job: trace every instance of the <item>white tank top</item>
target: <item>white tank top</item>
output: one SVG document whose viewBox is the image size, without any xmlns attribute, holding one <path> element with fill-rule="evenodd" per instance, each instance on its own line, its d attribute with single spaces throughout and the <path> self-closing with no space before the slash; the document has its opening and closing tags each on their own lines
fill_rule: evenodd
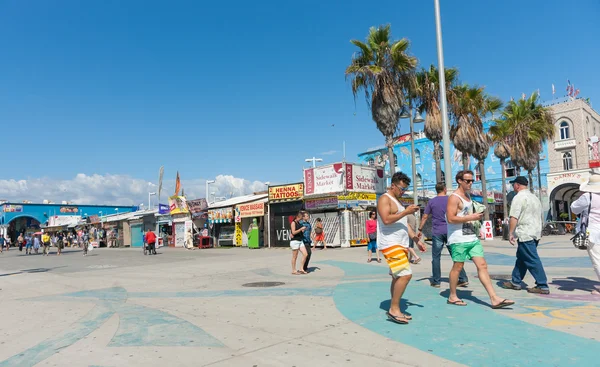
<svg viewBox="0 0 600 367">
<path fill-rule="evenodd" d="M 463 243 L 468 242 L 472 242 L 477 240 L 477 234 L 476 234 L 472 223 L 469 222 L 465 223 L 460 223 L 454 224 L 448 223 L 448 244 Z M 469 215 L 473 213 L 473 205 L 472 201 L 468 201 L 464 199 L 459 195 L 453 193 L 452 195 L 456 196 L 461 200 L 462 204 L 462 210 L 458 210 L 457 217 L 463 217 Z"/>
<path fill-rule="evenodd" d="M 377 217 L 378 226 L 377 224 L 377 243 L 378 249 L 382 250 L 394 245 L 399 245 L 408 248 L 409 246 L 409 240 L 407 222 L 407 216 L 404 217 L 394 223 L 387 225 L 384 224 L 379 214 Z M 388 193 L 384 193 L 397 205 L 398 211 L 395 213 L 399 213 L 405 210 L 398 200 Z"/>
</svg>

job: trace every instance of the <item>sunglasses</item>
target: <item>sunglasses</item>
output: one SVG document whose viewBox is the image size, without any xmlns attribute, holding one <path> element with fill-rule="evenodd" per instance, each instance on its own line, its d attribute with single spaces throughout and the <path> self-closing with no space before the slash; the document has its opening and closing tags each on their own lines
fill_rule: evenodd
<svg viewBox="0 0 600 367">
<path fill-rule="evenodd" d="M 396 185 L 393 186 L 397 187 L 400 191 L 404 192 L 407 191 L 408 187 L 404 187 Z"/>
<path fill-rule="evenodd" d="M 468 184 L 470 184 L 474 182 L 476 180 L 470 179 L 464 179 L 462 180 Z"/>
</svg>

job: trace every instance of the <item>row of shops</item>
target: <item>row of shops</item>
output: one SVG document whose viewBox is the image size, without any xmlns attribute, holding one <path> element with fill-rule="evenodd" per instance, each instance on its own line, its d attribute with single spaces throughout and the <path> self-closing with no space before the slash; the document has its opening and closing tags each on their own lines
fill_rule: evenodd
<svg viewBox="0 0 600 367">
<path fill-rule="evenodd" d="M 348 163 L 337 163 L 320 167 L 305 169 L 303 182 L 268 187 L 268 192 L 259 193 L 234 198 L 224 201 L 211 204 L 208 209 L 208 224 L 218 246 L 241 246 L 250 248 L 269 247 L 288 247 L 291 236 L 291 224 L 299 210 L 307 210 L 311 215 L 311 225 L 320 217 L 324 226 L 325 242 L 328 247 L 345 247 L 367 244 L 366 225 L 369 211 L 375 209 L 377 197 L 385 191 L 385 180 L 381 169 Z"/>
</svg>

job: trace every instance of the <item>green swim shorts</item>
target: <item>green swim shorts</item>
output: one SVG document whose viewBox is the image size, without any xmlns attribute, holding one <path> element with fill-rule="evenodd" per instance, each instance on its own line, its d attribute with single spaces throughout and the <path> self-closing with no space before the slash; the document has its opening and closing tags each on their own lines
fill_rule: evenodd
<svg viewBox="0 0 600 367">
<path fill-rule="evenodd" d="M 451 257 L 454 262 L 464 262 L 473 258 L 474 257 L 484 257 L 484 251 L 482 246 L 479 240 L 461 243 L 451 244 L 450 247 Z"/>
</svg>

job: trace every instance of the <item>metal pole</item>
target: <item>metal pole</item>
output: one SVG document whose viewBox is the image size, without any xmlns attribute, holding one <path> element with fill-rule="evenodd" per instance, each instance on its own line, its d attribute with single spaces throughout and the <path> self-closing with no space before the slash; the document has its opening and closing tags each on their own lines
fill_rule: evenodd
<svg viewBox="0 0 600 367">
<path fill-rule="evenodd" d="M 411 103 L 409 106 L 409 112 L 410 116 L 409 117 L 410 127 L 411 149 L 412 153 L 411 154 L 412 174 L 413 190 L 413 204 L 418 206 L 417 178 L 415 150 L 414 133 L 413 111 Z M 420 216 L 420 212 L 415 212 L 416 224 L 416 229 L 418 229 L 420 224 L 419 221 Z"/>
<path fill-rule="evenodd" d="M 151 209 L 151 194 L 149 191 L 148 196 L 148 209 Z"/>
<path fill-rule="evenodd" d="M 445 182 L 448 191 L 452 191 L 453 184 L 452 181 L 452 170 L 450 154 L 450 145 L 449 126 L 446 95 L 445 76 L 445 72 L 443 52 L 442 33 L 440 14 L 440 9 L 439 0 L 434 0 L 436 28 L 436 34 L 438 57 L 439 89 L 440 87 L 440 103 L 443 128 L 443 151 Z"/>
</svg>

